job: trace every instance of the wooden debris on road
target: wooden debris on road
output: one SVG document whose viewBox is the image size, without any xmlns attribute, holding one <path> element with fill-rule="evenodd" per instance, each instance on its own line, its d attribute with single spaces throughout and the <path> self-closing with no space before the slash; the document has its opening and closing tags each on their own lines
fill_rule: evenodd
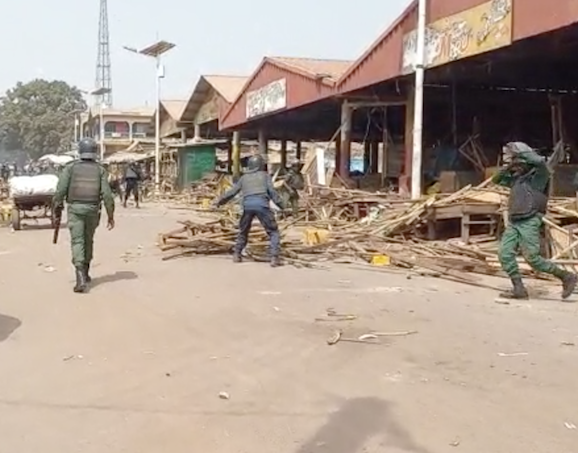
<svg viewBox="0 0 578 453">
<path fill-rule="evenodd" d="M 362 335 L 358 338 L 349 338 L 343 337 L 343 333 L 340 331 L 336 331 L 327 339 L 327 343 L 330 347 L 340 342 L 362 343 L 367 344 L 381 344 L 376 340 L 378 340 L 377 336 L 369 334 Z"/>
<path fill-rule="evenodd" d="M 460 239 L 433 241 L 426 239 L 427 226 L 431 209 L 465 205 L 471 206 L 492 204 L 499 207 L 499 218 L 507 219 L 506 206 L 508 190 L 493 186 L 488 180 L 476 187 L 468 186 L 450 195 L 437 194 L 417 201 L 410 201 L 388 193 L 371 193 L 355 190 L 319 187 L 313 195 L 305 195 L 302 200 L 302 208 L 298 218 L 278 216 L 282 239 L 282 256 L 285 262 L 298 266 L 315 266 L 324 262 L 365 263 L 381 270 L 394 266 L 422 273 L 425 269 L 431 275 L 475 286 L 488 287 L 472 274 L 502 275 L 497 254 L 497 233 L 471 235 L 467 243 Z M 231 254 L 237 233 L 238 214 L 231 208 L 217 220 L 202 223 L 192 221 L 182 222 L 179 229 L 159 236 L 159 247 L 168 254 L 163 259 L 169 259 L 179 256 Z M 578 267 L 578 232 L 572 225 L 578 223 L 575 199 L 552 199 L 544 222 L 552 259 L 574 272 Z M 249 257 L 258 261 L 267 261 L 268 237 L 258 226 L 252 230 L 247 251 Z M 323 241 L 301 240 L 303 229 L 324 229 Z M 536 274 L 523 263 L 520 268 L 524 275 L 542 279 L 547 277 Z M 366 207 L 365 215 L 358 219 L 360 204 Z"/>
</svg>

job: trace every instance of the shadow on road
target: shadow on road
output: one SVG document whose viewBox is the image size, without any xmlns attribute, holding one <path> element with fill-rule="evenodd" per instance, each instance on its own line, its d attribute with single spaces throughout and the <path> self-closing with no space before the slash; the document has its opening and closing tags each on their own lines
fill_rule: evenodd
<svg viewBox="0 0 578 453">
<path fill-rule="evenodd" d="M 296 453 L 326 452 L 331 453 L 352 453 L 361 452 L 371 438 L 379 437 L 382 445 L 413 453 L 429 453 L 415 443 L 408 432 L 395 421 L 390 406 L 386 401 L 376 398 L 356 398 L 347 401 L 339 410 L 331 415 L 328 421 L 315 435 L 299 448 Z"/>
<path fill-rule="evenodd" d="M 129 280 L 133 280 L 138 278 L 137 274 L 131 271 L 117 271 L 115 273 L 99 277 L 95 277 L 92 281 L 91 288 L 101 285 L 120 281 Z"/>
<path fill-rule="evenodd" d="M 16 330 L 20 327 L 22 323 L 19 319 L 4 315 L 0 314 L 0 342 L 7 340 L 14 332 Z"/>
</svg>

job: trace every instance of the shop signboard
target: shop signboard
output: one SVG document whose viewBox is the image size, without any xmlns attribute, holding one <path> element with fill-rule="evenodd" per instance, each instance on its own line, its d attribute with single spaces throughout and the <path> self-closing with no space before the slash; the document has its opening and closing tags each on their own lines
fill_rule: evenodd
<svg viewBox="0 0 578 453">
<path fill-rule="evenodd" d="M 287 86 L 286 79 L 283 78 L 270 83 L 256 90 L 248 92 L 246 96 L 246 118 L 249 119 L 266 114 L 272 113 L 276 111 L 281 110 L 287 107 Z"/>
<path fill-rule="evenodd" d="M 426 27 L 425 58 L 425 68 L 431 68 L 507 46 L 512 43 L 512 0 L 491 0 L 457 14 L 441 19 L 430 24 Z M 402 74 L 414 73 L 417 61 L 417 29 L 403 36 Z"/>
</svg>

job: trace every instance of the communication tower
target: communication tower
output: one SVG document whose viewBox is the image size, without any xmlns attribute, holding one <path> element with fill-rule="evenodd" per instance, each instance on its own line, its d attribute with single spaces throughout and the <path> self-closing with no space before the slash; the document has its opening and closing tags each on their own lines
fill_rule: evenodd
<svg viewBox="0 0 578 453">
<path fill-rule="evenodd" d="M 111 68 L 110 51 L 109 34 L 108 15 L 107 0 L 100 0 L 99 30 L 98 33 L 98 52 L 96 70 L 96 80 L 95 89 L 107 89 L 106 93 L 96 97 L 97 106 L 112 107 L 112 91 Z"/>
</svg>

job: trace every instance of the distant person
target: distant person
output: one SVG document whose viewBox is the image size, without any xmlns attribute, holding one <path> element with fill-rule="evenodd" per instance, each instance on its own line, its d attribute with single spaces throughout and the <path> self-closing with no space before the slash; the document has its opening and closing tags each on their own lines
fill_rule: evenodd
<svg viewBox="0 0 578 453">
<path fill-rule="evenodd" d="M 10 170 L 8 166 L 9 165 L 3 164 L 0 169 L 0 178 L 5 182 L 7 182 L 10 176 Z"/>
<path fill-rule="evenodd" d="M 291 207 L 292 211 L 294 217 L 298 216 L 299 212 L 299 202 L 300 196 L 298 192 L 305 189 L 305 181 L 302 173 L 301 172 L 303 165 L 299 162 L 294 162 L 290 167 L 288 171 L 286 176 L 285 183 L 288 188 L 289 194 L 288 199 L 288 203 Z"/>
<path fill-rule="evenodd" d="M 139 184 L 143 179 L 141 170 L 137 162 L 131 161 L 128 165 L 124 174 L 125 190 L 123 205 L 126 209 L 130 195 L 133 194 L 135 200 L 136 208 L 140 208 L 139 201 Z"/>
</svg>

